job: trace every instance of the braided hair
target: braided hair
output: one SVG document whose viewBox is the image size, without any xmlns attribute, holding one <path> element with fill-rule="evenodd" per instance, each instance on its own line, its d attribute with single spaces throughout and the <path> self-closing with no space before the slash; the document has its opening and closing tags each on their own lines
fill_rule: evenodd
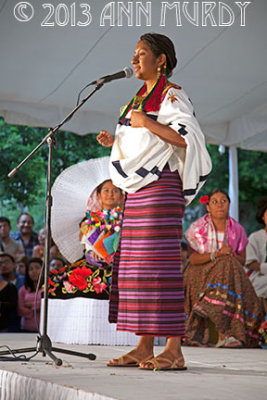
<svg viewBox="0 0 267 400">
<path fill-rule="evenodd" d="M 161 34 L 153 33 L 144 33 L 140 38 L 140 40 L 145 42 L 149 47 L 156 58 L 162 54 L 166 54 L 166 76 L 169 77 L 172 75 L 172 70 L 176 67 L 177 63 L 176 55 L 174 45 L 172 41 L 166 36 Z"/>
</svg>

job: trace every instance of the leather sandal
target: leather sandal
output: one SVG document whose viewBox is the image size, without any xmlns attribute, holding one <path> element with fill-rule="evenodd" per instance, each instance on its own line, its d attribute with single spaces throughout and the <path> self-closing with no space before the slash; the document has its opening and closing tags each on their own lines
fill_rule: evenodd
<svg viewBox="0 0 267 400">
<path fill-rule="evenodd" d="M 140 361 L 140 360 L 133 356 L 128 353 L 128 354 L 123 355 L 120 357 L 116 359 L 113 359 L 117 362 L 115 363 L 110 363 L 112 362 L 107 363 L 107 366 L 110 367 L 139 367 L 139 365 L 141 362 L 145 362 L 150 359 L 154 357 L 154 355 L 153 354 Z M 128 359 L 128 363 L 127 361 Z M 129 361 L 130 359 L 130 363 Z"/>
<path fill-rule="evenodd" d="M 179 366 L 180 361 L 184 361 L 183 357 L 180 357 L 174 360 L 171 360 L 167 358 L 160 356 L 159 356 L 152 359 L 146 361 L 148 363 L 152 364 L 152 368 L 146 367 L 140 367 L 140 369 L 147 370 L 163 371 L 172 370 L 187 370 L 187 367 L 185 366 Z M 167 367 L 161 367 L 160 362 L 162 361 L 169 364 Z M 144 363 L 145 361 L 145 360 L 143 361 Z"/>
</svg>

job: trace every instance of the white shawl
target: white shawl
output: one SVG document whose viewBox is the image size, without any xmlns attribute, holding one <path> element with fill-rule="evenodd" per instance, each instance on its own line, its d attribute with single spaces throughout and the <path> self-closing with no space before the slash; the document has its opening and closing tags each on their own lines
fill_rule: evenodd
<svg viewBox="0 0 267 400">
<path fill-rule="evenodd" d="M 246 250 L 246 263 L 247 265 L 254 261 L 258 261 L 260 265 L 260 273 L 266 275 L 267 275 L 266 249 L 267 243 L 267 234 L 264 228 L 260 230 L 253 233 L 249 236 L 248 241 L 249 241 Z M 257 271 L 252 272 L 254 275 L 258 274 Z"/>
<path fill-rule="evenodd" d="M 183 90 L 171 87 L 167 92 L 158 112 L 148 112 L 147 115 L 156 120 L 163 125 L 167 125 L 183 136 L 187 144 L 186 149 L 169 144 L 145 128 L 133 128 L 129 125 L 129 121 L 131 114 L 131 109 L 127 114 L 123 125 L 118 124 L 115 135 L 115 140 L 111 153 L 110 170 L 111 178 L 114 184 L 129 193 L 133 193 L 152 182 L 158 179 L 163 168 L 168 163 L 171 171 L 178 171 L 183 183 L 183 191 L 185 199 L 187 205 L 191 202 L 205 181 L 211 170 L 211 160 L 206 148 L 204 136 L 196 119 L 191 101 Z"/>
</svg>

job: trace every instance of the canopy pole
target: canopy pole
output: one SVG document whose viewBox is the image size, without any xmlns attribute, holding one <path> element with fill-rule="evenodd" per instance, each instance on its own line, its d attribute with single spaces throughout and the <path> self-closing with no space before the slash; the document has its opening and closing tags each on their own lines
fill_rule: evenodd
<svg viewBox="0 0 267 400">
<path fill-rule="evenodd" d="M 238 168 L 238 156 L 237 147 L 235 146 L 230 146 L 229 149 L 229 196 L 231 200 L 230 207 L 230 216 L 239 221 L 239 189 Z"/>
</svg>

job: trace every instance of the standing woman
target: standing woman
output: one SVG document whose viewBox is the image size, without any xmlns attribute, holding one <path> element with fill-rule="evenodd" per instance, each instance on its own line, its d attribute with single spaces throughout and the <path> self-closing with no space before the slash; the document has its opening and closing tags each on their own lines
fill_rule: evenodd
<svg viewBox="0 0 267 400">
<path fill-rule="evenodd" d="M 205 146 L 204 137 L 196 120 L 191 102 L 181 87 L 167 81 L 177 63 L 174 46 L 169 38 L 161 34 L 149 33 L 141 36 L 136 48 L 132 62 L 136 78 L 144 81 L 144 85 L 121 112 L 114 139 L 108 131 L 101 131 L 97 139 L 103 146 L 112 146 L 110 172 L 113 183 L 127 193 L 121 239 L 121 250 L 113 267 L 110 316 L 110 322 L 117 322 L 117 330 L 130 331 L 140 336 L 139 343 L 135 349 L 119 358 L 110 361 L 107 366 L 139 366 L 144 369 L 185 369 L 183 356 L 181 351 L 180 336 L 184 335 L 185 326 L 183 281 L 181 270 L 181 255 L 182 221 L 185 205 L 191 201 L 204 182 L 211 169 L 211 162 Z M 154 336 L 162 336 L 167 338 L 166 348 L 159 356 L 153 357 Z"/>
</svg>

